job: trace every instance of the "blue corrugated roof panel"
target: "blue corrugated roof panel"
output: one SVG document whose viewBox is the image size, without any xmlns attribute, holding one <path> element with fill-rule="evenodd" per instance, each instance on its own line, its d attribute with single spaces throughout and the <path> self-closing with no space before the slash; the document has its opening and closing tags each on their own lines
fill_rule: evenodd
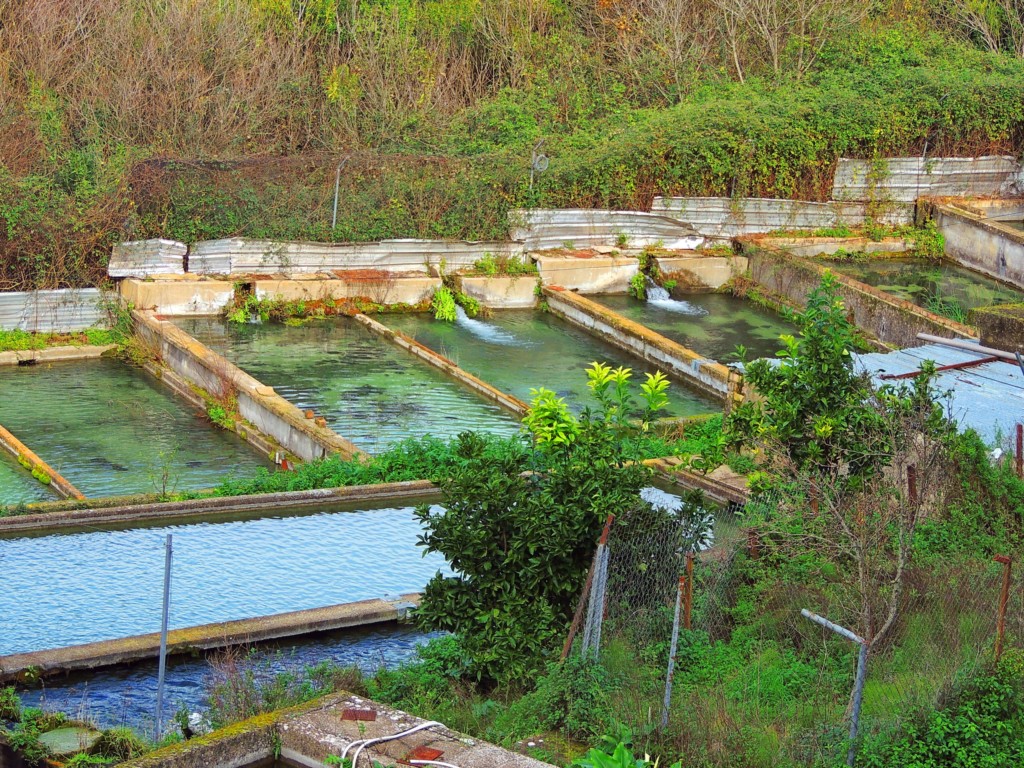
<svg viewBox="0 0 1024 768">
<path fill-rule="evenodd" d="M 942 395 L 951 416 L 962 428 L 974 428 L 989 445 L 1008 441 L 1018 423 L 1024 422 L 1024 371 L 1015 363 L 997 361 L 969 367 L 938 372 L 935 384 L 936 391 Z M 895 383 L 880 377 L 886 374 L 904 374 L 919 370 L 924 361 L 931 360 L 939 367 L 977 361 L 991 356 L 983 352 L 960 349 L 939 344 L 931 344 L 887 353 L 877 353 L 857 355 L 858 369 L 868 372 L 876 384 Z"/>
</svg>

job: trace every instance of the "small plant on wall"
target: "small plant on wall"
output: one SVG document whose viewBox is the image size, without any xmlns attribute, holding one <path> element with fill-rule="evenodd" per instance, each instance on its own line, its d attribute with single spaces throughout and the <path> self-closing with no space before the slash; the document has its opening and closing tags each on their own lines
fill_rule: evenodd
<svg viewBox="0 0 1024 768">
<path fill-rule="evenodd" d="M 456 318 L 456 305 L 454 296 L 450 289 L 445 286 L 441 286 L 435 292 L 431 304 L 431 308 L 436 320 L 448 322 L 454 322 Z"/>
</svg>

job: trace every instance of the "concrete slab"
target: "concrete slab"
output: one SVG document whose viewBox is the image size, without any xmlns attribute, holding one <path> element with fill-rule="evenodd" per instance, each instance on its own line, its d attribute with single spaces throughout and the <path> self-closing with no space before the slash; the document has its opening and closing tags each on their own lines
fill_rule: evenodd
<svg viewBox="0 0 1024 768">
<path fill-rule="evenodd" d="M 94 359 L 115 354 L 117 350 L 116 344 L 93 346 L 57 346 L 36 350 L 24 350 L 0 352 L 0 365 L 17 365 L 37 363 Z"/>
<path fill-rule="evenodd" d="M 460 278 L 462 290 L 467 295 L 477 300 L 485 307 L 493 309 L 522 308 L 532 308 L 537 302 L 536 290 L 540 279 L 537 275 L 525 275 L 521 276 L 467 276 Z"/>
<path fill-rule="evenodd" d="M 120 282 L 119 288 L 122 298 L 133 305 L 136 309 L 151 310 L 158 314 L 167 315 L 215 315 L 222 314 L 234 296 L 234 284 L 228 280 L 169 279 L 145 280 L 130 278 Z"/>
<path fill-rule="evenodd" d="M 703 288 L 717 289 L 724 285 L 735 276 L 745 274 L 747 267 L 747 258 L 742 256 L 720 256 L 706 255 L 698 251 L 656 257 L 655 260 L 663 277 L 684 283 L 687 288 Z"/>
<path fill-rule="evenodd" d="M 579 257 L 568 255 L 545 255 L 539 252 L 535 257 L 544 286 L 555 285 L 583 294 L 608 293 L 627 293 L 629 286 L 629 281 L 639 272 L 639 261 L 631 257 L 613 257 L 607 256 Z"/>
<path fill-rule="evenodd" d="M 375 303 L 388 305 L 399 304 L 417 305 L 430 299 L 443 282 L 437 277 L 401 275 L 371 270 L 352 273 L 350 277 L 340 270 L 334 273 L 339 277 L 326 279 L 321 276 L 317 279 L 282 279 L 256 280 L 254 284 L 257 296 L 275 299 L 312 301 L 317 300 L 336 300 L 365 298 Z"/>
</svg>

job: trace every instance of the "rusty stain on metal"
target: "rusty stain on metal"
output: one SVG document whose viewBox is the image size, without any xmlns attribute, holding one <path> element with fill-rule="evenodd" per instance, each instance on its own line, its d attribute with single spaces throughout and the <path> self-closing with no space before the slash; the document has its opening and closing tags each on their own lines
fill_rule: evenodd
<svg viewBox="0 0 1024 768">
<path fill-rule="evenodd" d="M 364 708 L 348 707 L 343 710 L 341 719 L 347 721 L 351 721 L 372 722 L 377 720 L 377 712 L 371 708 Z"/>
<path fill-rule="evenodd" d="M 442 757 L 444 753 L 443 751 L 432 747 L 424 746 L 418 746 L 411 750 L 405 757 L 397 762 L 411 765 L 413 760 L 420 761 L 435 761 Z"/>
</svg>

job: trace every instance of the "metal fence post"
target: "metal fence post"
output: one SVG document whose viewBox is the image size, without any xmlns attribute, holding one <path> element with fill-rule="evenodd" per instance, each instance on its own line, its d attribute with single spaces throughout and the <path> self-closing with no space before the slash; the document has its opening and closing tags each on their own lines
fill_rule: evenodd
<svg viewBox="0 0 1024 768">
<path fill-rule="evenodd" d="M 165 542 L 165 559 L 163 589 L 162 614 L 157 690 L 155 731 L 156 741 L 160 740 L 162 733 L 163 699 L 165 678 L 170 586 L 172 555 L 172 534 L 167 534 Z"/>
<path fill-rule="evenodd" d="M 679 576 L 674 616 L 671 638 L 670 649 L 660 726 L 662 730 L 666 729 L 668 722 L 675 663 L 677 654 L 680 623 L 680 617 L 687 576 Z"/>
<path fill-rule="evenodd" d="M 852 694 L 853 698 L 852 702 L 850 732 L 849 738 L 850 742 L 846 764 L 851 768 L 854 764 L 856 752 L 856 745 L 864 686 L 866 681 L 866 672 L 869 642 L 853 632 L 818 615 L 806 609 L 801 609 L 801 615 L 814 622 L 859 645 L 858 661 L 854 687 Z"/>
</svg>

